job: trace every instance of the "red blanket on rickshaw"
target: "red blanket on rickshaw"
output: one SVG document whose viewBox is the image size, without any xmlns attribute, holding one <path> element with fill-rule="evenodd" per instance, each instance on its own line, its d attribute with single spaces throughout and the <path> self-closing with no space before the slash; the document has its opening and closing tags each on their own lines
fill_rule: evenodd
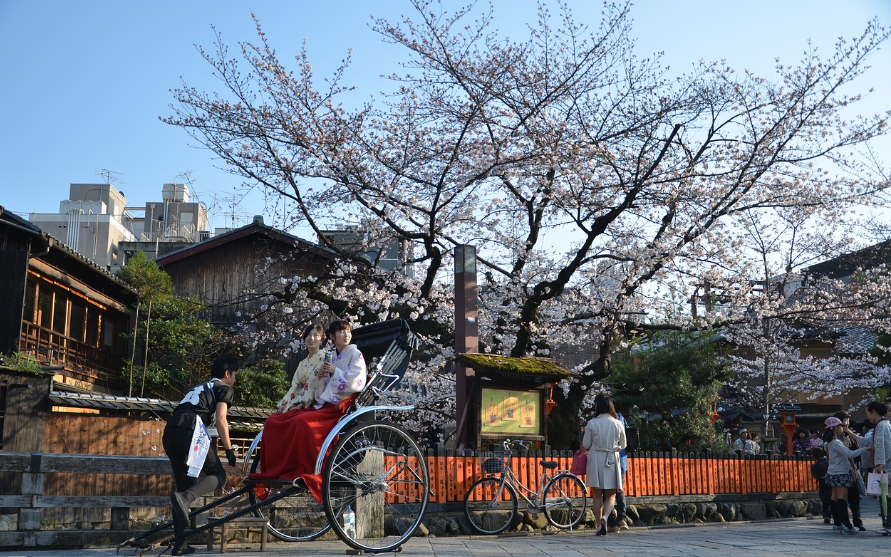
<svg viewBox="0 0 891 557">
<path fill-rule="evenodd" d="M 291 480 L 301 478 L 314 498 L 321 503 L 322 499 L 322 474 L 314 474 L 316 461 L 325 439 L 341 417 L 351 408 L 357 395 L 352 395 L 336 405 L 326 403 L 319 409 L 293 409 L 283 413 L 272 414 L 265 423 L 260 447 L 261 471 L 249 475 L 253 479 L 268 479 Z"/>
</svg>

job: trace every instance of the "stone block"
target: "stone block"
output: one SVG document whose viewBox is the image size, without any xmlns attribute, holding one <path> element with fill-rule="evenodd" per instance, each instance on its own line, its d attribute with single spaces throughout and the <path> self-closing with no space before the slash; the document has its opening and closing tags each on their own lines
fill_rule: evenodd
<svg viewBox="0 0 891 557">
<path fill-rule="evenodd" d="M 523 524 L 531 525 L 534 528 L 540 530 L 545 528 L 548 524 L 547 518 L 543 512 L 534 514 L 527 511 L 521 511 Z"/>
<path fill-rule="evenodd" d="M 428 531 L 429 535 L 434 536 L 444 536 L 446 533 L 446 527 L 443 518 L 437 517 L 433 517 L 426 519 L 423 523 Z"/>
<path fill-rule="evenodd" d="M 680 512 L 681 506 L 678 504 L 671 503 L 673 504 L 667 504 L 666 515 L 670 517 L 678 517 Z"/>
<path fill-rule="evenodd" d="M 18 523 L 18 517 L 13 514 L 7 514 L 5 515 L 0 515 L 0 531 L 16 531 Z"/>
<path fill-rule="evenodd" d="M 18 526 L 19 530 L 24 532 L 40 530 L 41 526 L 42 511 L 38 508 L 24 508 L 19 509 L 18 522 Z"/>
<path fill-rule="evenodd" d="M 450 517 L 432 517 L 426 521 L 426 527 L 430 535 L 439 537 L 444 536 L 456 535 L 460 534 L 460 529 L 457 521 Z"/>
<path fill-rule="evenodd" d="M 666 505 L 656 505 L 641 506 L 637 509 L 639 520 L 645 523 L 653 523 L 655 519 L 660 518 L 666 515 L 668 508 Z"/>
<path fill-rule="evenodd" d="M 720 514 L 723 516 L 724 520 L 729 522 L 737 519 L 737 506 L 732 503 L 722 503 L 719 509 Z"/>
<path fill-rule="evenodd" d="M 465 535 L 471 535 L 477 533 L 477 532 L 471 525 L 468 519 L 462 514 L 455 517 L 456 523 L 458 526 L 460 534 Z"/>
<path fill-rule="evenodd" d="M 740 513 L 746 518 L 753 520 L 765 520 L 767 517 L 764 504 L 757 502 L 753 502 L 749 503 L 744 503 L 740 505 Z"/>
<path fill-rule="evenodd" d="M 789 506 L 790 516 L 799 517 L 805 516 L 808 512 L 808 506 L 807 502 L 803 501 L 790 501 Z"/>
</svg>

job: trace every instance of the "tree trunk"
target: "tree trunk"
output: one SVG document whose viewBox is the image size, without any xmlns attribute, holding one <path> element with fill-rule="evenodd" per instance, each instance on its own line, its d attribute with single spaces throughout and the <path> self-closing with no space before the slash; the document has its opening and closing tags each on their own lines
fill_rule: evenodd
<svg viewBox="0 0 891 557">
<path fill-rule="evenodd" d="M 133 372 L 134 362 L 136 355 L 136 347 L 138 328 L 138 323 L 140 308 L 140 300 L 137 300 L 137 305 L 134 324 L 134 332 L 133 336 L 132 349 L 130 357 L 129 376 L 129 381 L 128 396 L 132 396 L 133 386 Z"/>
<path fill-rule="evenodd" d="M 768 431 L 770 411 L 771 386 L 770 363 L 769 357 L 765 356 L 764 361 L 764 379 L 765 383 L 763 389 L 763 422 L 762 437 L 776 437 Z"/>
<path fill-rule="evenodd" d="M 140 397 L 144 396 L 144 389 L 146 372 L 148 355 L 149 341 L 149 336 L 150 320 L 152 305 L 152 301 L 150 298 L 149 301 L 146 319 L 146 334 L 145 338 L 144 361 L 143 367 L 142 380 L 140 392 Z"/>
</svg>

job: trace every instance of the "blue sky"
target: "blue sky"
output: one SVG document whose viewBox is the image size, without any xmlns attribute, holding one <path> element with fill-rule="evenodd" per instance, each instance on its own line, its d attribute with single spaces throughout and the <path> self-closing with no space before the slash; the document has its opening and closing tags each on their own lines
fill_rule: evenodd
<svg viewBox="0 0 891 557">
<path fill-rule="evenodd" d="M 375 1 L 167 0 L 138 1 L 121 0 L 0 0 L 0 165 L 0 205 L 18 213 L 58 211 L 59 200 L 67 199 L 69 183 L 101 183 L 100 169 L 114 170 L 132 207 L 160 199 L 162 183 L 174 181 L 179 174 L 191 170 L 195 194 L 212 209 L 212 226 L 223 227 L 232 223 L 226 204 L 237 198 L 236 225 L 265 210 L 261 195 L 239 196 L 241 180 L 220 169 L 209 152 L 194 147 L 184 131 L 158 121 L 170 113 L 171 92 L 183 82 L 208 91 L 220 88 L 193 45 L 213 46 L 213 24 L 233 52 L 238 42 L 256 40 L 251 13 L 255 13 L 282 60 L 292 60 L 305 38 L 317 77 L 329 74 L 350 47 L 355 50 L 353 68 L 346 76 L 368 97 L 385 87 L 377 76 L 394 68 L 400 52 L 385 44 L 368 26 L 372 14 L 391 18 L 410 11 L 409 3 L 398 0 Z M 859 36 L 872 16 L 891 26 L 891 0 L 752 0 L 745 2 L 694 0 L 639 0 L 632 9 L 638 56 L 664 51 L 664 62 L 680 73 L 698 59 L 725 59 L 738 70 L 746 68 L 769 78 L 776 57 L 789 64 L 800 59 L 809 39 L 828 57 L 837 38 Z M 891 43 L 872 59 L 873 69 L 861 80 L 862 90 L 874 89 L 867 106 L 873 112 L 891 108 Z M 523 23 L 535 20 L 535 0 L 495 0 L 496 27 L 517 38 L 523 37 Z M 602 4 L 596 0 L 568 0 L 578 21 L 597 28 Z M 884 158 L 891 161 L 891 142 L 885 142 Z M 447 10 L 464 3 L 444 0 Z"/>
</svg>

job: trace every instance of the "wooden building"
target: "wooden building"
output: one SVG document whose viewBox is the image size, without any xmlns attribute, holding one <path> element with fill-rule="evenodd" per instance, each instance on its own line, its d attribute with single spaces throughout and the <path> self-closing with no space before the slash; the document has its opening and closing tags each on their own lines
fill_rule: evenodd
<svg viewBox="0 0 891 557">
<path fill-rule="evenodd" d="M 326 271 L 337 255 L 332 251 L 266 225 L 261 217 L 255 217 L 252 224 L 227 232 L 159 257 L 155 262 L 171 277 L 176 293 L 184 297 L 195 296 L 206 305 L 205 313 L 199 316 L 219 327 L 230 328 L 259 316 L 275 299 L 289 296 L 288 285 L 291 277 L 317 276 Z"/>
<path fill-rule="evenodd" d="M 136 293 L 113 276 L 74 251 L 63 245 L 32 224 L 0 207 L 0 354 L 18 352 L 30 355 L 46 369 L 54 371 L 56 381 L 86 389 L 113 392 L 122 388 L 121 366 L 128 353 L 128 344 L 123 336 L 131 327 L 131 306 L 135 306 Z"/>
</svg>

